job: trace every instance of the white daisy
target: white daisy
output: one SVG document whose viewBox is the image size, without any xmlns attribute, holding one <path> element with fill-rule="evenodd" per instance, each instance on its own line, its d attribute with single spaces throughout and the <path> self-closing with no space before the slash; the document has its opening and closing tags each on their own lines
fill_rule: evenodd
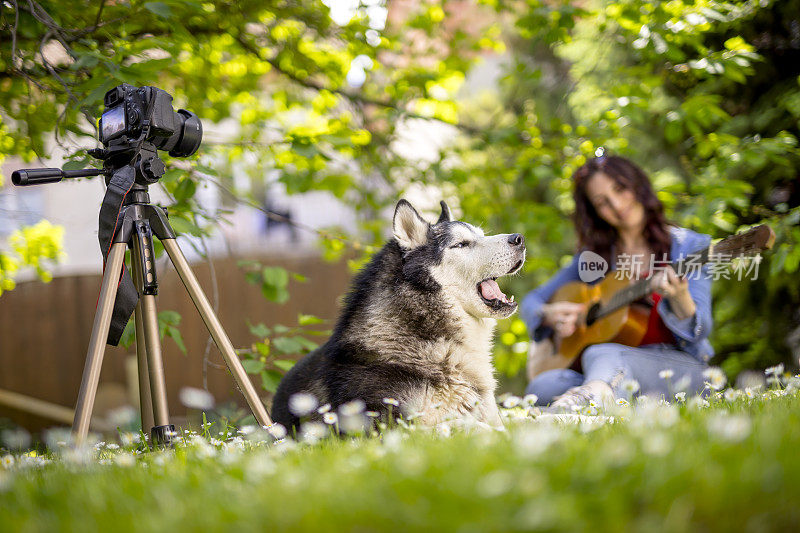
<svg viewBox="0 0 800 533">
<path fill-rule="evenodd" d="M 304 417 L 311 413 L 318 406 L 318 402 L 315 396 L 307 393 L 295 393 L 289 398 L 288 405 L 290 411 L 297 417 Z"/>
<path fill-rule="evenodd" d="M 634 394 L 640 390 L 640 385 L 638 381 L 634 379 L 625 379 L 620 386 L 623 391 L 630 395 Z"/>
<path fill-rule="evenodd" d="M 715 390 L 720 390 L 724 387 L 727 382 L 727 378 L 721 368 L 717 367 L 709 367 L 703 372 L 703 376 L 707 381 L 708 385 Z"/>
<path fill-rule="evenodd" d="M 206 411 L 212 409 L 215 403 L 214 398 L 208 391 L 192 387 L 183 387 L 179 393 L 179 400 L 184 406 L 201 411 Z"/>
</svg>

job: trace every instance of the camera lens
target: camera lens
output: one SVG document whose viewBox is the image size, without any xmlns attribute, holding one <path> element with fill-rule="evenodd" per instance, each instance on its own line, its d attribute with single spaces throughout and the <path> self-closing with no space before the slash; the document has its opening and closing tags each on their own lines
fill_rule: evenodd
<svg viewBox="0 0 800 533">
<path fill-rule="evenodd" d="M 177 132 L 181 134 L 180 139 L 175 146 L 169 153 L 172 157 L 187 157 L 195 153 L 201 144 L 203 131 L 201 121 L 195 114 L 181 108 L 176 114 L 177 121 L 180 125 Z"/>
<path fill-rule="evenodd" d="M 187 157 L 195 153 L 201 144 L 202 136 L 202 125 L 200 120 L 195 114 L 181 108 L 176 114 L 176 122 L 178 126 L 175 134 L 180 136 L 173 148 L 169 151 L 169 155 L 175 157 Z"/>
<path fill-rule="evenodd" d="M 160 139 L 155 141 L 156 146 L 160 149 L 169 151 L 169 155 L 173 157 L 187 157 L 195 153 L 201 144 L 202 138 L 202 125 L 200 119 L 193 113 L 184 109 L 180 109 L 175 115 L 175 133 L 169 137 Z"/>
</svg>

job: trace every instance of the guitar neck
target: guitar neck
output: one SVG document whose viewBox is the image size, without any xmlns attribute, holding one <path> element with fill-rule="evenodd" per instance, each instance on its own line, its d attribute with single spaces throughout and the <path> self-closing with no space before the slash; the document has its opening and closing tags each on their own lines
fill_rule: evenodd
<svg viewBox="0 0 800 533">
<path fill-rule="evenodd" d="M 642 298 L 651 292 L 650 283 L 651 279 L 642 279 L 633 283 L 628 287 L 619 291 L 604 305 L 602 305 L 593 318 L 596 319 L 606 316 Z"/>
<path fill-rule="evenodd" d="M 700 275 L 699 269 L 706 263 L 725 260 L 737 256 L 751 255 L 772 247 L 775 239 L 774 231 L 766 225 L 760 225 L 746 232 L 729 237 L 717 243 L 698 250 L 675 261 L 668 261 L 654 262 L 651 269 L 662 269 L 671 266 L 679 276 Z M 604 305 L 599 308 L 593 318 L 597 319 L 610 314 L 642 298 L 651 292 L 650 278 L 636 281 L 626 288 L 619 291 Z"/>
<path fill-rule="evenodd" d="M 604 305 L 597 312 L 595 319 L 611 314 L 619 309 L 627 306 L 651 293 L 650 282 L 652 278 L 648 278 L 639 280 L 633 283 L 628 287 L 619 291 Z M 680 275 L 686 275 L 691 274 L 693 269 L 699 269 L 704 264 L 709 262 L 712 246 L 708 246 L 675 261 L 660 261 L 657 265 L 660 270 L 670 266 Z M 656 269 L 655 261 L 651 268 Z"/>
</svg>

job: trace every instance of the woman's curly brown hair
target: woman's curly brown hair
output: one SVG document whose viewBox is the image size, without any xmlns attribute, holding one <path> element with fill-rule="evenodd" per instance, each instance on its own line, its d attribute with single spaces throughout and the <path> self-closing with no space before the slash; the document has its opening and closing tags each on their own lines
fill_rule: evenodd
<svg viewBox="0 0 800 533">
<path fill-rule="evenodd" d="M 643 170 L 628 159 L 618 156 L 601 156 L 590 159 L 573 173 L 575 212 L 573 219 L 578 237 L 580 249 L 587 249 L 596 252 L 611 263 L 611 250 L 618 240 L 617 231 L 598 215 L 586 192 L 586 185 L 590 178 L 598 172 L 602 172 L 623 187 L 634 192 L 636 198 L 643 205 L 645 213 L 644 236 L 658 261 L 665 257 L 669 259 L 671 240 L 667 222 L 662 204 L 655 194 L 649 179 Z"/>
</svg>

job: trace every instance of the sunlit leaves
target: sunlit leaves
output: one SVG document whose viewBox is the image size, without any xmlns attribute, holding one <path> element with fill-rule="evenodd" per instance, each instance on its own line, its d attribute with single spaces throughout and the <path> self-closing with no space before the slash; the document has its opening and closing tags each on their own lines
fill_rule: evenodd
<svg viewBox="0 0 800 533">
<path fill-rule="evenodd" d="M 13 279 L 14 274 L 22 267 L 33 267 L 40 279 L 46 282 L 52 281 L 52 275 L 47 267 L 63 259 L 64 255 L 63 249 L 64 227 L 55 226 L 46 220 L 42 220 L 35 225 L 24 227 L 12 233 L 8 241 L 9 251 L 0 250 L 0 296 L 3 291 L 12 290 L 15 286 Z"/>
</svg>

